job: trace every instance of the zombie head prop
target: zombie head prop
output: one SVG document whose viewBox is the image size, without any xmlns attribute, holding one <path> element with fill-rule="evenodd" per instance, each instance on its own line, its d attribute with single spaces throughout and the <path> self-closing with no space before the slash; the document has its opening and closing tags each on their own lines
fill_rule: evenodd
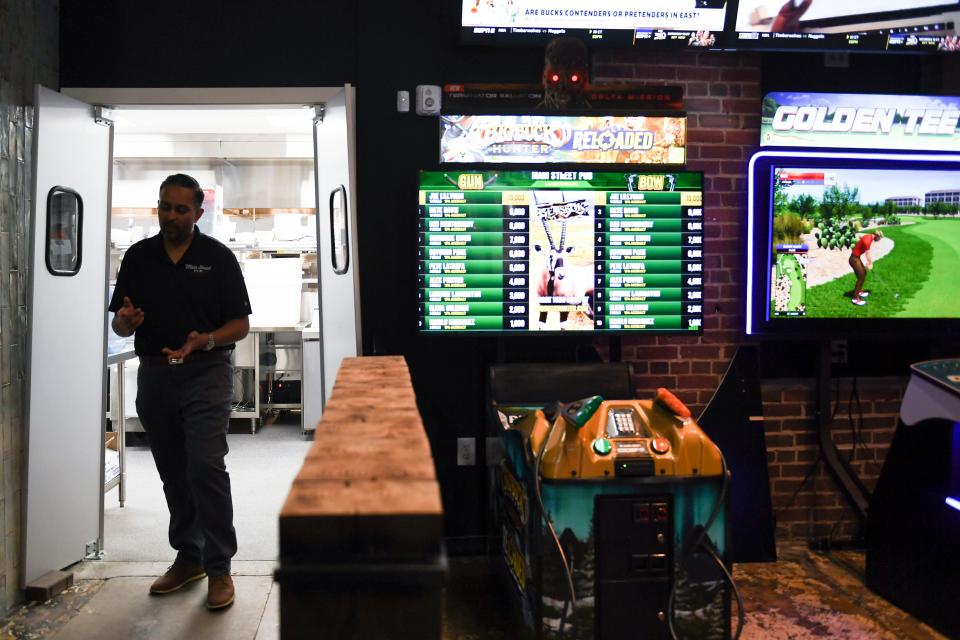
<svg viewBox="0 0 960 640">
<path fill-rule="evenodd" d="M 588 80 L 589 56 L 586 45 L 577 38 L 567 36 L 553 39 L 545 48 L 545 63 L 542 78 L 544 90 L 544 98 L 540 106 L 549 109 L 580 108 L 589 106 L 584 96 L 584 89 Z"/>
</svg>

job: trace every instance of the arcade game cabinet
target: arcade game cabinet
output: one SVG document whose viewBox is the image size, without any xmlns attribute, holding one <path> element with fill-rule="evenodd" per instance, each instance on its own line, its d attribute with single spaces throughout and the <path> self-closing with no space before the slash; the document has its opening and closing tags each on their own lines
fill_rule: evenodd
<svg viewBox="0 0 960 640">
<path fill-rule="evenodd" d="M 957 579 L 960 568 L 960 410 L 960 359 L 944 359 L 917 363 L 911 366 L 911 379 L 901 405 L 900 421 L 870 503 L 867 524 L 866 583 L 875 592 L 952 638 L 960 637 L 960 584 Z"/>
<path fill-rule="evenodd" d="M 524 638 L 575 639 L 673 638 L 723 639 L 730 638 L 730 574 L 728 557 L 727 470 L 720 451 L 699 428 L 684 405 L 668 391 L 660 389 L 655 400 L 603 400 L 599 395 L 514 415 L 503 433 L 504 458 L 499 469 L 498 509 L 504 574 Z"/>
</svg>

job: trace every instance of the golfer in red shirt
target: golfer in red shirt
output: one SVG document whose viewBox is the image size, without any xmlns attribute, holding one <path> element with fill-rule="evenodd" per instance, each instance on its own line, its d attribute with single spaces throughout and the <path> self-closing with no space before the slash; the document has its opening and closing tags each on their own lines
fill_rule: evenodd
<svg viewBox="0 0 960 640">
<path fill-rule="evenodd" d="M 870 294 L 862 288 L 868 271 L 873 269 L 873 263 L 870 250 L 874 242 L 884 237 L 882 231 L 877 230 L 872 233 L 865 234 L 858 241 L 852 250 L 849 263 L 857 277 L 856 284 L 853 293 L 852 304 L 862 306 L 866 304 L 865 298 Z"/>
</svg>

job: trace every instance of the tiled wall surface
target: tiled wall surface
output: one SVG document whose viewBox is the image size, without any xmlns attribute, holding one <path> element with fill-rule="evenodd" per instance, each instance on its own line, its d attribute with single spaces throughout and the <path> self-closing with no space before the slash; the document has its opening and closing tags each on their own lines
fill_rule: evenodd
<svg viewBox="0 0 960 640">
<path fill-rule="evenodd" d="M 28 276 L 27 251 L 32 182 L 31 167 L 34 83 L 58 89 L 58 36 L 59 0 L 3 0 L 0 4 L 0 402 L 0 539 L 0 616 L 19 599 L 20 549 L 23 444 L 25 427 L 23 421 L 24 363 L 27 323 L 26 297 Z"/>
</svg>

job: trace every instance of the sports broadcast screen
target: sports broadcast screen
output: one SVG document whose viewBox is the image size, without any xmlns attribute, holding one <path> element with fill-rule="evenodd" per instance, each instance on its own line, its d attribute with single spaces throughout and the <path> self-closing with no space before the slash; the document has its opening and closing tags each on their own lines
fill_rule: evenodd
<svg viewBox="0 0 960 640">
<path fill-rule="evenodd" d="M 592 2 L 577 0 L 461 0 L 461 41 L 473 44 L 542 45 L 556 37 L 566 35 L 576 36 L 594 45 L 627 46 L 649 46 L 671 48 L 709 48 L 718 46 L 717 39 L 725 28 L 728 0 L 599 0 Z"/>
<path fill-rule="evenodd" d="M 740 0 L 736 18 L 735 35 L 729 45 L 733 48 L 844 50 L 916 52 L 960 52 L 957 23 L 960 19 L 960 1 L 930 0 L 876 0 L 869 2 L 858 0 L 789 0 L 785 1 Z"/>
<path fill-rule="evenodd" d="M 960 172 L 947 170 L 808 167 L 799 165 L 773 168 L 773 204 L 769 259 L 769 318 L 960 318 L 960 280 L 955 276 L 960 268 Z"/>
<path fill-rule="evenodd" d="M 427 171 L 420 172 L 418 272 L 419 276 L 419 331 L 429 333 L 492 332 L 518 333 L 579 331 L 616 332 L 700 333 L 703 314 L 703 173 L 678 172 L 551 170 L 485 170 Z"/>
</svg>

